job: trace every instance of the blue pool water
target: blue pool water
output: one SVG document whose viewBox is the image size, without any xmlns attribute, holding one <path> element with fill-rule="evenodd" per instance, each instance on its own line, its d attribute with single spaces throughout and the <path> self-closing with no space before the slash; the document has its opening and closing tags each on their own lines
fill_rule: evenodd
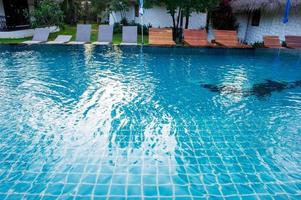
<svg viewBox="0 0 301 200">
<path fill-rule="evenodd" d="M 133 48 L 81 46 L 0 46 L 0 199 L 184 199 L 301 199 L 301 53 L 297 51 L 201 49 L 175 48 Z"/>
</svg>

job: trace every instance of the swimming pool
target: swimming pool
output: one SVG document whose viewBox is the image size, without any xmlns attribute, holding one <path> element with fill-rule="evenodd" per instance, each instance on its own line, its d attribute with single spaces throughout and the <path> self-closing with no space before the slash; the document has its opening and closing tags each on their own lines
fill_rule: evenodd
<svg viewBox="0 0 301 200">
<path fill-rule="evenodd" d="M 196 49 L 184 48 L 146 48 L 124 47 L 64 46 L 0 46 L 0 199 L 136 199 L 233 199 L 301 199 L 301 53 L 297 51 L 257 50 Z"/>
</svg>

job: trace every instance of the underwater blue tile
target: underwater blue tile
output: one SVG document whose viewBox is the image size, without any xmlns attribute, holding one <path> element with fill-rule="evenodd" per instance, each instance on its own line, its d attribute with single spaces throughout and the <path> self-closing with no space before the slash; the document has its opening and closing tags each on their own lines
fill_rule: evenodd
<svg viewBox="0 0 301 200">
<path fill-rule="evenodd" d="M 189 191 L 188 186 L 184 186 L 176 185 L 175 188 L 175 195 L 177 196 L 184 195 L 182 196 L 188 195 L 186 196 L 190 195 Z"/>
<path fill-rule="evenodd" d="M 0 183 L 0 191 L 1 193 L 5 193 L 9 191 L 12 187 L 13 185 L 10 183 Z"/>
<path fill-rule="evenodd" d="M 7 194 L 0 194 L 0 199 L 5 199 L 7 196 Z"/>
<path fill-rule="evenodd" d="M 266 173 L 262 173 L 259 175 L 261 180 L 266 183 L 271 182 L 275 182 L 276 181 L 272 176 L 271 174 Z"/>
<path fill-rule="evenodd" d="M 259 194 L 263 194 L 267 193 L 267 189 L 266 185 L 262 184 L 258 183 L 260 184 L 252 184 L 250 185 L 255 192 L 255 193 Z"/>
<path fill-rule="evenodd" d="M 245 175 L 243 174 L 232 174 L 231 177 L 234 183 L 239 183 L 244 184 L 245 183 L 249 183 L 249 181 Z"/>
<path fill-rule="evenodd" d="M 158 196 L 157 187 L 155 186 L 145 186 L 144 184 L 143 188 L 143 192 L 144 196 L 152 197 L 153 196 Z"/>
<path fill-rule="evenodd" d="M 101 174 L 112 174 L 113 172 L 113 168 L 110 166 L 104 165 L 102 166 L 100 172 L 101 170 Z"/>
<path fill-rule="evenodd" d="M 142 196 L 141 185 L 128 185 L 127 188 L 127 192 L 128 196 Z"/>
<path fill-rule="evenodd" d="M 144 175 L 143 178 L 143 184 L 156 185 L 157 184 L 156 180 L 156 176 L 152 175 Z"/>
<path fill-rule="evenodd" d="M 73 165 L 71 169 L 70 168 L 70 173 L 83 173 L 85 169 L 85 165 Z"/>
<path fill-rule="evenodd" d="M 47 183 L 33 183 L 32 186 L 28 191 L 30 193 L 41 193 L 45 190 L 46 190 L 47 187 Z"/>
<path fill-rule="evenodd" d="M 103 196 L 104 196 L 108 194 L 109 186 L 107 185 L 95 185 L 94 191 L 94 195 Z"/>
<path fill-rule="evenodd" d="M 173 196 L 173 186 L 171 185 L 162 185 L 160 186 L 159 187 L 159 195 L 162 196 Z"/>
<path fill-rule="evenodd" d="M 19 193 L 25 193 L 31 188 L 31 184 L 30 183 L 20 182 L 22 183 L 17 183 L 16 186 L 15 184 L 13 188 L 14 192 Z"/>
<path fill-rule="evenodd" d="M 274 198 L 270 195 L 260 195 L 262 194 L 258 195 L 259 199 L 262 200 L 273 200 Z"/>
<path fill-rule="evenodd" d="M 53 182 L 65 182 L 67 175 L 68 174 L 55 174 L 53 178 L 50 180 Z"/>
<path fill-rule="evenodd" d="M 253 174 L 247 174 L 246 176 L 249 181 L 249 182 L 253 183 L 257 183 L 261 182 L 258 176 Z"/>
<path fill-rule="evenodd" d="M 173 184 L 182 185 L 186 184 L 188 181 L 187 177 L 178 175 L 179 176 L 172 176 L 172 180 Z"/>
<path fill-rule="evenodd" d="M 75 200 L 90 200 L 93 198 L 90 196 L 77 196 L 76 195 Z"/>
<path fill-rule="evenodd" d="M 67 179 L 67 183 L 75 183 L 73 184 L 79 183 L 81 178 L 81 174 L 68 174 Z"/>
<path fill-rule="evenodd" d="M 270 194 L 283 193 L 284 193 L 284 192 L 281 186 L 277 184 L 276 184 L 269 183 L 265 185 L 266 189 Z"/>
<path fill-rule="evenodd" d="M 204 174 L 203 176 L 203 180 L 205 184 L 210 185 L 215 184 L 218 182 L 216 181 L 217 177 L 213 174 Z"/>
<path fill-rule="evenodd" d="M 176 195 L 175 200 L 191 200 L 191 197 L 177 197 Z"/>
<path fill-rule="evenodd" d="M 227 200 L 241 200 L 239 196 L 230 196 L 228 197 L 223 197 Z"/>
<path fill-rule="evenodd" d="M 223 185 L 221 186 L 221 190 L 224 196 L 233 195 L 237 195 L 238 193 L 234 185 L 232 184 L 228 184 L 230 185 Z"/>
<path fill-rule="evenodd" d="M 141 200 L 141 197 L 127 197 L 127 200 Z"/>
<path fill-rule="evenodd" d="M 209 195 L 207 199 L 210 200 L 224 200 L 224 197 L 217 196 L 213 195 Z"/>
<path fill-rule="evenodd" d="M 41 199 L 41 196 L 39 195 L 29 194 L 25 194 L 23 198 L 23 199 L 30 200 L 37 200 Z"/>
<path fill-rule="evenodd" d="M 128 177 L 128 184 L 141 184 L 141 177 L 142 176 L 138 175 L 129 174 Z"/>
<path fill-rule="evenodd" d="M 24 182 L 33 182 L 37 176 L 39 174 L 33 173 L 28 173 L 30 172 L 26 173 L 19 179 L 19 181 Z"/>
<path fill-rule="evenodd" d="M 94 195 L 94 200 L 107 200 L 107 197 L 95 196 Z"/>
<path fill-rule="evenodd" d="M 44 195 L 42 198 L 42 200 L 57 200 L 58 198 L 58 196 L 54 196 Z"/>
<path fill-rule="evenodd" d="M 281 185 L 281 189 L 282 187 L 284 191 L 289 194 L 299 194 L 300 192 L 299 188 L 295 185 L 297 184 L 291 183 L 286 183 L 288 184 Z"/>
<path fill-rule="evenodd" d="M 195 196 L 202 197 L 207 195 L 207 193 L 204 187 L 204 185 L 191 185 L 189 189 L 191 193 L 191 195 Z"/>
<path fill-rule="evenodd" d="M 170 176 L 169 176 L 162 175 L 158 177 L 158 183 L 159 185 L 163 185 L 164 184 L 165 185 L 172 184 L 172 180 L 171 180 Z"/>
<path fill-rule="evenodd" d="M 121 184 L 125 185 L 127 178 L 127 176 L 125 175 L 114 175 L 112 178 L 112 184 Z"/>
<path fill-rule="evenodd" d="M 218 180 L 219 183 L 222 184 L 227 184 L 232 183 L 231 178 L 228 174 L 221 174 L 217 176 Z"/>
<path fill-rule="evenodd" d="M 273 199 L 281 200 L 285 200 L 290 199 L 288 195 L 284 194 L 277 194 L 273 196 L 275 198 Z"/>
<path fill-rule="evenodd" d="M 45 192 L 45 194 L 56 195 L 60 195 L 63 189 L 64 185 L 65 184 L 61 184 L 57 183 L 59 184 L 49 184 Z"/>
<path fill-rule="evenodd" d="M 97 184 L 109 184 L 111 182 L 112 176 L 110 175 L 99 174 L 101 175 L 98 177 Z"/>
<path fill-rule="evenodd" d="M 210 197 L 212 195 L 219 196 L 221 195 L 220 189 L 219 191 L 218 185 L 211 186 L 207 185 L 209 186 L 206 186 L 206 190 L 207 190 Z"/>
<path fill-rule="evenodd" d="M 79 184 L 78 193 L 80 195 L 84 195 L 82 196 L 89 195 L 93 194 L 93 191 L 94 185 L 82 184 L 80 186 Z"/>
<path fill-rule="evenodd" d="M 67 195 L 76 194 L 77 184 L 64 184 L 64 186 L 61 193 L 64 195 Z"/>
<path fill-rule="evenodd" d="M 82 182 L 84 183 L 95 184 L 96 182 L 96 180 L 97 176 L 90 174 L 86 174 L 88 175 L 84 175 L 82 178 Z"/>
<path fill-rule="evenodd" d="M 294 195 L 289 195 L 289 198 L 293 200 L 300 200 L 301 198 L 301 194 L 296 194 Z"/>
<path fill-rule="evenodd" d="M 23 196 L 25 195 L 21 194 L 11 194 L 7 196 L 6 199 L 7 200 L 14 200 L 23 199 Z"/>
<path fill-rule="evenodd" d="M 124 196 L 125 194 L 126 187 L 123 185 L 111 185 L 110 191 L 110 195 L 120 195 Z"/>
<path fill-rule="evenodd" d="M 254 192 L 250 186 L 245 184 L 236 184 L 236 187 L 239 193 L 239 194 L 248 195 L 254 194 Z"/>
<path fill-rule="evenodd" d="M 257 196 L 253 195 L 249 195 L 245 196 L 241 196 L 241 199 L 244 200 L 257 200 L 258 199 Z"/>
<path fill-rule="evenodd" d="M 93 174 L 97 174 L 97 173 L 99 170 L 99 166 L 95 165 L 88 165 L 87 167 L 86 165 L 85 172 L 86 173 Z"/>
<path fill-rule="evenodd" d="M 119 197 L 113 196 L 108 198 L 110 199 L 108 200 L 124 200 L 126 198 L 124 197 Z"/>
<path fill-rule="evenodd" d="M 74 200 L 75 198 L 75 196 L 73 195 L 63 195 L 58 198 L 61 200 Z"/>
</svg>

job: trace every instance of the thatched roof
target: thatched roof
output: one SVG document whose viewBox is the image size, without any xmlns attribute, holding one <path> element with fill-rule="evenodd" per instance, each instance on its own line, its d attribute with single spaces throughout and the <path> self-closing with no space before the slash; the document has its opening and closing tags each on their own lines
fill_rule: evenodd
<svg viewBox="0 0 301 200">
<path fill-rule="evenodd" d="M 280 8 L 285 6 L 287 0 L 232 0 L 231 3 L 231 5 L 234 11 L 251 11 L 259 9 L 263 9 L 267 11 L 273 11 Z M 296 6 L 301 5 L 301 0 L 291 0 L 291 3 L 293 7 L 298 7 Z"/>
</svg>

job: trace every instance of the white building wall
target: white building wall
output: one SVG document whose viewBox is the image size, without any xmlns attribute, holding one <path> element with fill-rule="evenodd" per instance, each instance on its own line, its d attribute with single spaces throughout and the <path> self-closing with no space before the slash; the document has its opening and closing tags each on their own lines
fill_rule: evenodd
<svg viewBox="0 0 301 200">
<path fill-rule="evenodd" d="M 112 25 L 115 23 L 117 23 L 121 21 L 122 17 L 120 12 L 114 12 L 110 14 L 109 19 L 109 24 Z M 130 22 L 132 21 L 135 20 L 135 10 L 134 6 L 132 7 L 126 12 L 125 16 L 129 23 Z"/>
<path fill-rule="evenodd" d="M 246 43 L 252 44 L 256 42 L 263 42 L 263 35 L 274 35 L 279 36 L 281 41 L 285 41 L 285 35 L 297 35 L 301 36 L 301 12 L 292 8 L 289 18 L 289 21 L 285 26 L 282 21 L 284 14 L 284 9 L 279 9 L 281 10 L 270 13 L 262 12 L 259 26 L 252 26 L 250 21 L 247 30 L 247 15 L 238 15 L 238 21 L 241 26 L 239 30 L 239 36 L 242 37 L 244 32 L 247 31 L 245 39 Z"/>
<path fill-rule="evenodd" d="M 3 2 L 4 1 L 0 0 L 0 16 L 5 16 L 4 7 L 3 6 Z"/>
<path fill-rule="evenodd" d="M 143 24 L 148 25 L 152 25 L 152 27 L 162 27 L 160 28 L 167 27 L 172 27 L 173 25 L 171 16 L 168 14 L 166 8 L 162 7 L 154 7 L 149 9 L 145 9 L 144 15 L 143 18 Z M 201 14 L 196 13 L 192 13 L 192 14 L 189 21 L 189 28 L 204 28 L 206 24 L 206 13 L 199 13 Z M 126 17 L 129 22 L 131 21 L 135 21 L 137 23 L 141 23 L 139 17 L 135 17 L 135 6 L 131 7 L 129 11 L 127 12 Z M 110 23 L 111 25 L 121 20 L 121 16 L 120 13 L 112 13 L 110 16 Z"/>
<path fill-rule="evenodd" d="M 247 34 L 248 17 L 247 15 L 239 15 L 237 16 L 236 16 L 238 24 L 239 24 L 238 29 L 238 37 L 240 41 L 244 42 L 246 41 L 244 41 Z"/>
</svg>

